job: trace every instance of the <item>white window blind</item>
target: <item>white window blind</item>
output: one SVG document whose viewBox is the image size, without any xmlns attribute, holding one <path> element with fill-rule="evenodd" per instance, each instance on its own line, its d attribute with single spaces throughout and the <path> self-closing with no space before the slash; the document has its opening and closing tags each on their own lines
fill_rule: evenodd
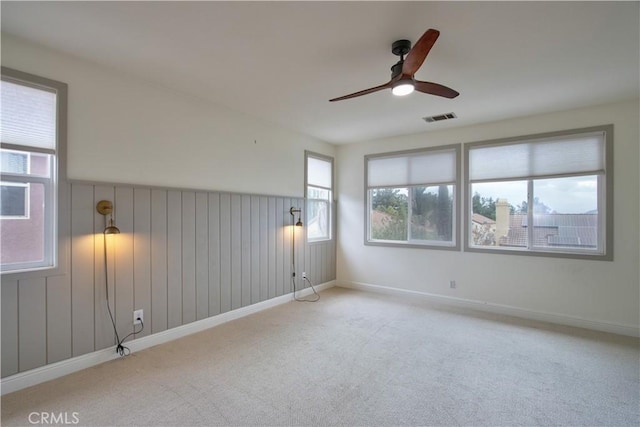
<svg viewBox="0 0 640 427">
<path fill-rule="evenodd" d="M 506 144 L 471 147 L 469 151 L 469 179 L 473 181 L 543 177 L 564 176 L 574 174 L 603 174 L 605 169 L 605 136 L 603 132 L 597 132 L 568 137 L 557 137 L 552 140 L 535 140 Z"/>
<path fill-rule="evenodd" d="M 309 156 L 307 159 L 307 184 L 313 186 L 321 187 L 331 189 L 332 185 L 332 165 L 330 161 L 320 159 Z"/>
<path fill-rule="evenodd" d="M 456 153 L 454 149 L 444 151 L 433 151 L 387 157 L 368 157 L 368 187 L 372 188 L 417 185 L 456 182 Z"/>
<path fill-rule="evenodd" d="M 0 140 L 4 143 L 47 149 L 53 152 L 56 147 L 56 93 L 6 81 L 1 81 L 0 86 L 1 95 L 0 112 Z"/>
</svg>

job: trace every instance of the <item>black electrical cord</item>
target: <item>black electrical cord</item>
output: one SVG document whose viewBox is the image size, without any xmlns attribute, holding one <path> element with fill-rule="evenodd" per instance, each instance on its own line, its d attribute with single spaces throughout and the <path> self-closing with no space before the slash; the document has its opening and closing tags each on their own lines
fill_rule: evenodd
<svg viewBox="0 0 640 427">
<path fill-rule="evenodd" d="M 295 255 L 295 230 L 296 226 L 294 224 L 292 235 L 292 261 L 293 273 L 291 279 L 293 290 L 293 296 L 295 301 L 302 302 L 316 302 L 320 299 L 320 295 L 316 291 L 309 279 L 304 274 L 302 278 L 310 284 L 314 294 L 316 295 L 315 299 L 309 300 L 311 299 L 302 299 L 296 297 L 296 290 Z M 292 225 L 295 218 L 292 212 Z"/>
<path fill-rule="evenodd" d="M 103 246 L 104 258 L 105 280 L 106 302 L 107 307 L 110 318 L 112 323 L 117 344 L 116 348 L 116 352 L 122 356 L 128 356 L 131 352 L 129 348 L 123 345 L 124 341 L 130 336 L 141 332 L 144 328 L 144 324 L 141 318 L 136 319 L 140 321 L 141 327 L 139 331 L 135 331 L 135 326 L 134 331 L 126 336 L 121 340 L 118 334 L 117 329 L 113 315 L 111 311 L 109 302 L 108 277 L 107 254 L 106 234 L 103 232 Z M 106 222 L 106 216 L 105 218 L 105 224 Z"/>
</svg>

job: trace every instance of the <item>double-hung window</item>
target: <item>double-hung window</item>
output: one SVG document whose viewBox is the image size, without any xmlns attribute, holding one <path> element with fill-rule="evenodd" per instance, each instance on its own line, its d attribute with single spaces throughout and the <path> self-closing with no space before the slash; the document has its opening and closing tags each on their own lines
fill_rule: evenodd
<svg viewBox="0 0 640 427">
<path fill-rule="evenodd" d="M 613 125 L 470 144 L 465 145 L 466 173 L 468 181 L 467 211 L 468 215 L 466 249 L 473 251 L 496 251 L 502 253 L 512 253 L 612 259 L 612 151 Z"/>
<path fill-rule="evenodd" d="M 3 273 L 56 267 L 58 260 L 58 184 L 61 177 L 59 158 L 64 136 L 64 115 L 61 110 L 66 104 L 66 85 L 2 67 L 0 125 L 0 267 Z"/>
<path fill-rule="evenodd" d="M 305 154 L 305 161 L 306 179 L 305 188 L 306 196 L 306 218 L 307 240 L 313 242 L 330 240 L 332 236 L 331 230 L 332 222 L 333 167 L 333 158 L 306 151 Z"/>
<path fill-rule="evenodd" d="M 460 145 L 431 148 L 365 156 L 366 195 L 367 207 L 365 214 L 365 244 L 425 247 L 444 249 L 459 249 L 459 242 L 456 231 L 458 222 L 457 197 L 460 177 L 459 164 Z"/>
</svg>

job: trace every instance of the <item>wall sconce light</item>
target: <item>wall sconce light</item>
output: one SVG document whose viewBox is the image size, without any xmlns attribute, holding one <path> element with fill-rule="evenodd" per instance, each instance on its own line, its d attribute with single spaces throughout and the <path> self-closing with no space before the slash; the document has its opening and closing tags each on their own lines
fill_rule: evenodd
<svg viewBox="0 0 640 427">
<path fill-rule="evenodd" d="M 114 225 L 113 216 L 113 205 L 111 201 L 103 200 L 97 203 L 96 209 L 98 213 L 102 214 L 105 218 L 105 225 L 104 234 L 119 234 L 120 230 Z M 106 215 L 110 216 L 108 223 L 107 222 Z"/>
<path fill-rule="evenodd" d="M 303 225 L 300 214 L 301 214 L 301 209 L 296 209 L 293 207 L 291 207 L 289 212 L 295 220 L 294 212 L 299 214 L 298 219 L 298 220 L 295 224 L 295 226 L 302 227 Z"/>
</svg>

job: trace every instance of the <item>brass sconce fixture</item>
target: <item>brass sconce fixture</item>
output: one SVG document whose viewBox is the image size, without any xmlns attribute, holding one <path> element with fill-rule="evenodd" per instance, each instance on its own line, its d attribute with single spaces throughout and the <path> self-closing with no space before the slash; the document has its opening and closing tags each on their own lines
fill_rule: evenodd
<svg viewBox="0 0 640 427">
<path fill-rule="evenodd" d="M 105 225 L 104 234 L 119 234 L 120 230 L 115 226 L 113 219 L 113 205 L 111 201 L 103 200 L 97 203 L 96 208 L 97 212 L 104 216 L 105 216 Z M 106 217 L 108 214 L 110 217 L 108 223 Z"/>
</svg>

